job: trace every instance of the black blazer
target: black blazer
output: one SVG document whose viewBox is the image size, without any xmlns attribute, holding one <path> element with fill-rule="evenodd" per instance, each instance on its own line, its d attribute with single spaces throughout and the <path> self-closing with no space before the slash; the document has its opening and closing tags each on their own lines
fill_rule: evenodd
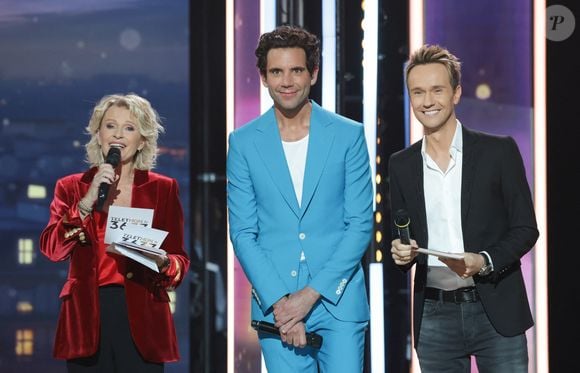
<svg viewBox="0 0 580 373">
<path fill-rule="evenodd" d="M 491 255 L 495 271 L 486 277 L 473 276 L 484 308 L 493 326 L 501 335 L 512 336 L 520 334 L 532 326 L 533 322 L 519 261 L 534 246 L 539 234 L 537 228 L 533 204 L 522 159 L 515 141 L 510 137 L 495 136 L 463 128 L 463 155 L 461 197 L 461 216 L 465 252 L 479 252 L 485 250 Z M 392 212 L 402 209 L 407 210 L 411 220 L 410 229 L 412 238 L 416 240 L 420 247 L 429 247 L 423 184 L 423 167 L 421 151 L 422 140 L 409 147 L 392 155 L 389 160 L 390 198 Z M 413 314 L 415 347 L 419 339 L 427 274 L 427 255 L 419 254 L 411 264 L 400 268 L 407 270 L 416 263 L 414 287 L 414 305 Z"/>
</svg>

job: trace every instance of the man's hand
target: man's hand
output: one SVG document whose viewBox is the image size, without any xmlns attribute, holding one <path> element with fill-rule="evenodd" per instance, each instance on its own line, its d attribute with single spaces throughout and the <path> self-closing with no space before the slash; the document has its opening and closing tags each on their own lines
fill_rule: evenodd
<svg viewBox="0 0 580 373">
<path fill-rule="evenodd" d="M 464 255 L 463 259 L 456 259 L 440 257 L 439 260 L 444 263 L 454 272 L 459 276 L 464 279 L 466 279 L 478 273 L 481 269 L 485 263 L 485 261 L 482 254 L 467 252 Z"/>
<path fill-rule="evenodd" d="M 279 328 L 282 337 L 295 327 L 294 326 L 303 321 L 306 316 L 320 297 L 320 294 L 315 290 L 309 287 L 306 287 L 301 290 L 279 300 L 274 306 L 274 312 L 275 326 Z"/>
<path fill-rule="evenodd" d="M 396 239 L 392 241 L 392 246 L 391 251 L 393 259 L 397 265 L 405 265 L 411 262 L 418 254 L 413 248 L 417 248 L 418 246 L 415 240 L 411 240 L 411 245 L 406 245 L 401 243 L 400 239 Z"/>
<path fill-rule="evenodd" d="M 305 347 L 307 343 L 305 326 L 304 322 L 300 321 L 300 322 L 296 323 L 293 327 L 289 328 L 286 333 L 280 333 L 281 340 L 285 343 L 292 345 L 296 347 L 303 348 Z"/>
</svg>

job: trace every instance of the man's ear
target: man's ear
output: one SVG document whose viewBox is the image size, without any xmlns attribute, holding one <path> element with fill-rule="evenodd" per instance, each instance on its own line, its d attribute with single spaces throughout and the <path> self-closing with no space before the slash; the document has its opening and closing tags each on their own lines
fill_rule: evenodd
<svg viewBox="0 0 580 373">
<path fill-rule="evenodd" d="M 262 84 L 265 88 L 269 88 L 268 87 L 266 76 L 265 74 L 260 73 L 260 76 Z"/>
<path fill-rule="evenodd" d="M 318 73 L 319 71 L 319 67 L 317 66 L 315 66 L 312 72 L 311 77 L 311 86 L 314 86 L 317 81 Z"/>
<path fill-rule="evenodd" d="M 462 88 L 461 85 L 458 85 L 455 90 L 454 94 L 453 95 L 453 101 L 454 105 L 457 105 L 459 103 L 462 92 Z"/>
</svg>

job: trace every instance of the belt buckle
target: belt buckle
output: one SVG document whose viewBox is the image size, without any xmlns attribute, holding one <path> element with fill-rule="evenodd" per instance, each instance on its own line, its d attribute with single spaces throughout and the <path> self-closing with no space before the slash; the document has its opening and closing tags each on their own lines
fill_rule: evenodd
<svg viewBox="0 0 580 373">
<path fill-rule="evenodd" d="M 462 295 L 463 290 L 456 290 L 452 292 L 453 296 L 453 300 L 455 304 L 458 304 L 463 303 L 464 298 Z"/>
<path fill-rule="evenodd" d="M 453 291 L 453 300 L 456 304 L 469 302 L 468 303 L 474 302 L 473 301 L 474 297 L 473 290 L 475 289 L 469 288 L 460 288 Z"/>
</svg>

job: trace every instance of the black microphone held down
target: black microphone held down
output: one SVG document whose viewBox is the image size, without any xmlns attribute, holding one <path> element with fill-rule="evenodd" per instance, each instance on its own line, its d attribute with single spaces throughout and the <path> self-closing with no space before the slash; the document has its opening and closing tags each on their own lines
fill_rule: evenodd
<svg viewBox="0 0 580 373">
<path fill-rule="evenodd" d="M 104 162 L 110 164 L 115 169 L 119 163 L 121 159 L 121 152 L 119 148 L 115 147 L 111 147 L 108 152 L 106 158 Z M 99 185 L 98 194 L 97 204 L 96 208 L 101 211 L 107 198 L 108 193 L 110 184 L 103 182 Z"/>
<path fill-rule="evenodd" d="M 269 322 L 264 321 L 252 320 L 251 323 L 252 328 L 258 331 L 274 335 L 280 335 L 279 329 L 273 324 Z M 319 349 L 322 345 L 323 340 L 322 336 L 316 333 L 312 332 L 307 332 L 306 335 L 307 345 L 314 348 Z"/>
<path fill-rule="evenodd" d="M 399 236 L 401 243 L 408 245 L 410 244 L 410 233 L 409 228 L 410 222 L 410 218 L 406 210 L 400 209 L 395 214 L 394 224 L 397 228 Z"/>
</svg>

